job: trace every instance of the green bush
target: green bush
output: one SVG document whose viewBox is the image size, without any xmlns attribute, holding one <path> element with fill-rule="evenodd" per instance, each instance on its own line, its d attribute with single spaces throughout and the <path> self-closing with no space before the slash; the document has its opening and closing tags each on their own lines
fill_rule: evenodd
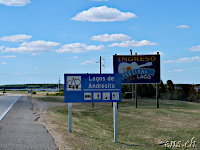
<svg viewBox="0 0 200 150">
<path fill-rule="evenodd" d="M 47 93 L 46 92 L 46 96 L 64 96 L 64 92 L 60 92 L 60 93 L 51 94 Z"/>
</svg>

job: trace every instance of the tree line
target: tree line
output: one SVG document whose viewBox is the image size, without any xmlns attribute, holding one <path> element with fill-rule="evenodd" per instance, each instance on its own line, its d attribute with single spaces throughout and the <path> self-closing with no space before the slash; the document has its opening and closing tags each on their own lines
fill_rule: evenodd
<svg viewBox="0 0 200 150">
<path fill-rule="evenodd" d="M 178 100 L 196 102 L 200 102 L 200 89 L 196 90 L 195 87 L 195 85 L 191 84 L 176 84 L 175 86 L 171 80 L 167 80 L 166 84 L 165 85 L 162 80 L 161 82 L 162 83 L 158 85 L 158 95 L 160 99 L 174 100 Z M 140 98 L 155 98 L 156 94 L 156 85 L 154 84 L 138 84 L 137 87 L 137 96 Z M 126 91 L 127 92 L 129 92 L 129 95 L 132 90 L 132 85 L 122 85 L 122 88 L 123 98 L 131 98 L 129 97 L 131 96 L 127 97 Z"/>
</svg>

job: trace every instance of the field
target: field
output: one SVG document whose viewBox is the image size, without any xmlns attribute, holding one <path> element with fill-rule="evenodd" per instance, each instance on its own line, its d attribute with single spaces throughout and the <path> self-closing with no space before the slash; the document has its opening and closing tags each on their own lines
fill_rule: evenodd
<svg viewBox="0 0 200 150">
<path fill-rule="evenodd" d="M 33 96 L 41 103 L 48 103 L 53 102 L 53 104 L 59 103 L 59 105 L 54 105 L 47 108 L 48 124 L 52 125 L 50 130 L 62 137 L 63 144 L 67 145 L 72 149 L 81 149 L 85 150 L 92 149 L 126 149 L 143 150 L 147 149 L 149 150 L 172 149 L 184 149 L 188 147 L 187 149 L 198 149 L 198 145 L 200 145 L 200 104 L 181 101 L 167 100 L 160 100 L 160 108 L 156 108 L 156 100 L 148 99 L 138 99 L 138 108 L 135 108 L 134 100 L 123 100 L 123 102 L 119 103 L 118 116 L 118 143 L 113 142 L 113 109 L 111 103 L 95 103 L 94 108 L 92 108 L 92 104 L 88 103 L 73 104 L 72 121 L 72 133 L 68 132 L 68 115 L 67 104 L 63 103 L 64 99 L 63 97 L 50 97 L 44 96 L 41 92 Z M 195 138 L 192 144 L 191 143 L 192 138 Z M 189 148 L 194 145 L 197 148 Z M 173 148 L 177 146 L 181 148 Z M 169 144 L 165 145 L 166 141 Z M 170 147 L 170 144 L 172 148 L 165 148 Z"/>
<path fill-rule="evenodd" d="M 53 129 L 63 136 L 63 140 L 73 149 L 134 149 L 138 150 L 151 149 L 153 150 L 158 149 L 166 149 L 164 143 L 174 141 L 180 141 L 179 146 L 185 147 L 185 143 L 195 137 L 194 141 L 196 141 L 195 147 L 200 143 L 200 104 L 177 101 L 167 100 L 160 101 L 160 108 L 157 110 L 155 100 L 143 100 L 138 101 L 138 108 L 135 108 L 133 100 L 123 100 L 123 102 L 119 103 L 118 116 L 118 143 L 113 143 L 113 111 L 111 103 L 95 103 L 95 107 L 92 109 L 92 104 L 73 104 L 72 125 L 73 133 L 68 133 L 68 121 L 67 114 L 68 116 L 67 106 L 65 105 L 57 107 L 48 107 L 48 114 L 51 119 L 51 123 L 58 125 Z M 178 144 L 168 144 L 168 146 L 176 147 Z M 189 148 L 189 143 L 187 143 L 188 147 L 187 149 L 195 149 L 193 148 Z"/>
</svg>

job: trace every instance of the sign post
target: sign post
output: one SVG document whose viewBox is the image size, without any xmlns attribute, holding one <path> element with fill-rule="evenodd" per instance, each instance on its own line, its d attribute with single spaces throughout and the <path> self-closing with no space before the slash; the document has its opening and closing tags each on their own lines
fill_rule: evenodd
<svg viewBox="0 0 200 150">
<path fill-rule="evenodd" d="M 72 132 L 72 103 L 68 103 L 68 120 L 69 118 L 68 124 L 69 128 L 69 132 Z"/>
<path fill-rule="evenodd" d="M 113 106 L 114 104 L 113 109 L 113 120 L 114 124 L 113 122 L 114 128 L 114 142 L 117 142 L 117 102 L 113 102 Z"/>
<path fill-rule="evenodd" d="M 158 95 L 159 89 L 158 88 L 158 84 L 156 84 L 156 96 L 157 108 L 159 108 L 159 99 Z"/>
<path fill-rule="evenodd" d="M 31 99 L 32 97 L 33 89 L 32 91 L 32 89 L 30 90 L 31 94 Z"/>
</svg>

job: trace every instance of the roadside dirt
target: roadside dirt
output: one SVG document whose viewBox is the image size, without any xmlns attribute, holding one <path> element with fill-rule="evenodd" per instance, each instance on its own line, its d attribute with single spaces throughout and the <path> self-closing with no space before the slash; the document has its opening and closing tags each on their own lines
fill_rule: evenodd
<svg viewBox="0 0 200 150">
<path fill-rule="evenodd" d="M 47 114 L 47 108 L 50 107 L 54 107 L 63 105 L 67 105 L 66 104 L 53 102 L 44 102 L 38 101 L 33 98 L 29 98 L 31 97 L 27 98 L 30 100 L 33 106 L 32 111 L 33 109 L 34 114 L 38 117 L 36 120 L 37 121 L 44 126 L 54 139 L 55 143 L 59 149 L 60 150 L 71 150 L 71 148 L 67 145 L 66 144 L 63 139 L 61 134 L 55 130 L 57 128 L 56 124 L 51 124 L 52 120 L 51 119 Z"/>
</svg>

